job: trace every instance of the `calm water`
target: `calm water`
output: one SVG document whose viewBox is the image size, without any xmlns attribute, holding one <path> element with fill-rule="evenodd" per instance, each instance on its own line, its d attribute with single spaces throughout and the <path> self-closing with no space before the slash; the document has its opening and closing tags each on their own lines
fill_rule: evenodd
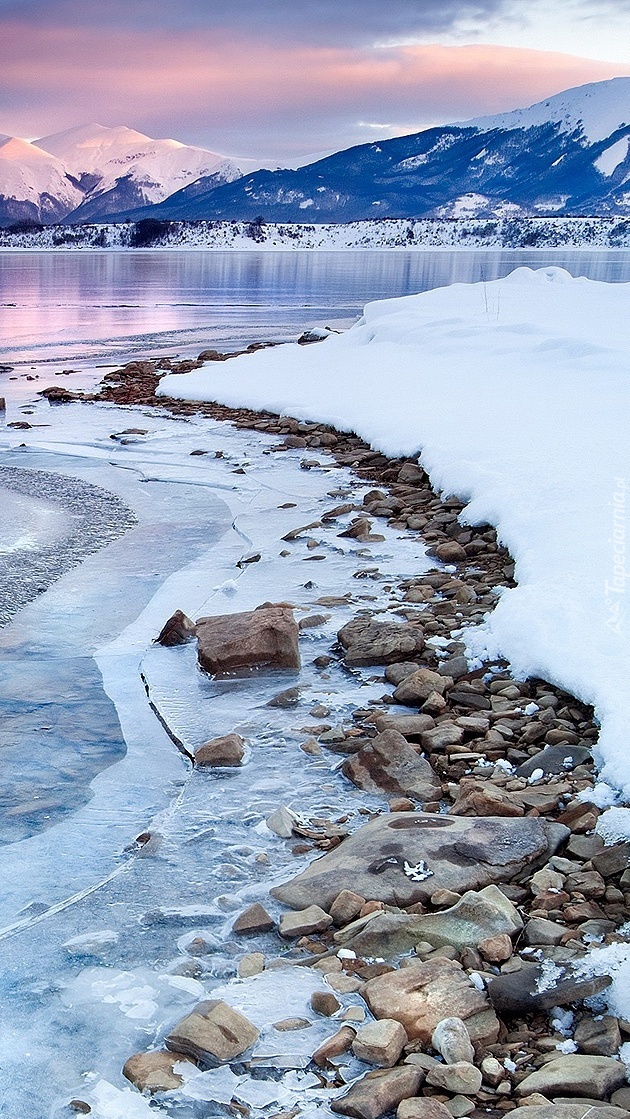
<svg viewBox="0 0 630 1119">
<path fill-rule="evenodd" d="M 404 295 L 457 282 L 489 280 L 508 274 L 516 267 L 558 265 L 577 275 L 614 282 L 630 281 L 630 251 L 502 251 L 423 251 L 292 252 L 0 252 L 0 362 L 39 364 L 115 362 L 124 356 L 150 352 L 192 353 L 206 344 L 237 345 L 265 338 L 290 338 L 309 325 L 350 326 L 368 300 Z"/>
</svg>

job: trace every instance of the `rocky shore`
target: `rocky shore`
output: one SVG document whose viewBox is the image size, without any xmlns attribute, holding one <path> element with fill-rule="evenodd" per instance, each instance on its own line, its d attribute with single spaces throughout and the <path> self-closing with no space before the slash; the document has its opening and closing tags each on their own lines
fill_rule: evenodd
<svg viewBox="0 0 630 1119">
<path fill-rule="evenodd" d="M 596 776 L 593 755 L 598 733 L 591 709 L 544 679 L 514 680 L 506 663 L 469 664 L 461 630 L 481 622 L 505 586 L 514 586 L 514 564 L 490 525 L 461 525 L 462 501 L 433 491 L 418 459 L 388 460 L 355 435 L 285 417 L 210 404 L 188 404 L 155 396 L 162 371 L 180 372 L 230 356 L 206 350 L 196 362 L 134 362 L 108 376 L 96 400 L 205 415 L 278 437 L 277 449 L 303 449 L 302 469 L 314 468 L 324 454 L 372 485 L 359 504 L 332 505 L 318 522 L 301 525 L 299 515 L 284 544 L 315 550 L 318 530 L 341 519 L 339 535 L 367 544 L 379 539 L 378 520 L 422 538 L 436 567 L 393 584 L 386 618 L 363 601 L 317 668 L 338 659 L 349 673 L 367 667 L 383 677 L 383 695 L 364 706 L 357 677 L 357 704 L 351 721 L 333 726 L 322 707 L 301 748 L 307 754 L 327 752 L 338 758 L 339 778 L 387 798 L 387 807 L 349 835 L 339 819 L 303 820 L 282 805 L 266 820 L 267 828 L 295 849 L 321 855 L 307 869 L 273 888 L 269 909 L 282 902 L 279 919 L 258 902 L 237 915 L 232 932 L 243 945 L 232 997 L 206 999 L 168 1029 L 153 1049 L 130 1056 L 123 1073 L 141 1092 L 175 1092 L 201 1069 L 208 1084 L 225 1069 L 273 1080 L 251 1053 L 260 1034 L 243 1009 L 239 978 L 255 981 L 272 971 L 278 986 L 291 986 L 291 968 L 307 967 L 316 979 L 308 1016 L 274 1021 L 277 1032 L 298 1033 L 328 1021 L 327 1038 L 310 1051 L 312 1083 L 333 1112 L 365 1119 L 396 1113 L 399 1119 L 436 1119 L 471 1115 L 496 1119 L 514 1109 L 522 1119 L 612 1119 L 630 1115 L 630 1091 L 619 1049 L 630 1037 L 630 1022 L 607 1006 L 607 951 L 627 943 L 624 927 L 630 918 L 630 842 L 605 845 L 596 828 L 601 809 L 588 797 Z M 171 646 L 197 639 L 201 669 L 217 674 L 268 665 L 300 671 L 300 631 L 316 623 L 317 614 L 295 621 L 290 604 L 265 604 L 246 614 L 191 620 L 177 614 L 159 637 Z M 235 734 L 205 743 L 191 760 L 197 766 L 241 765 L 243 741 Z M 317 604 L 327 614 L 348 605 L 347 587 Z M 185 975 L 195 976 L 195 959 L 208 949 L 193 939 Z M 53 403 L 75 398 L 58 387 L 43 392 Z M 274 1119 L 295 1119 L 301 1110 L 278 1107 Z M 295 702 L 295 687 L 276 696 L 279 705 Z M 367 585 L 376 570 L 365 566 L 360 573 Z M 244 1114 L 243 1106 L 233 1101 L 230 1112 Z"/>
</svg>

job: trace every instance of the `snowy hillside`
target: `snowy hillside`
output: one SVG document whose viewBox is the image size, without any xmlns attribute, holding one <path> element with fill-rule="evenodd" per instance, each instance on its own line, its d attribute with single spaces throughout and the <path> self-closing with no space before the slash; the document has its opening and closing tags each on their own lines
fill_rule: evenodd
<svg viewBox="0 0 630 1119">
<path fill-rule="evenodd" d="M 630 215 L 630 78 L 620 78 L 572 89 L 528 109 L 430 129 L 415 134 L 351 148 L 296 170 L 260 171 L 205 195 L 185 189 L 158 207 L 154 216 L 174 220 L 252 220 L 259 215 L 272 222 L 346 222 L 373 218 L 466 217 L 504 218 L 538 214 L 597 215 Z"/>
<path fill-rule="evenodd" d="M 232 162 L 213 152 L 201 148 L 187 146 L 171 139 L 156 140 L 125 126 L 109 128 L 95 124 L 71 129 L 36 141 L 36 146 L 60 159 L 85 190 L 85 199 L 72 215 L 72 222 L 96 220 L 109 215 L 159 202 L 197 179 L 212 177 L 216 183 L 227 183 L 241 175 L 241 170 Z"/>
<path fill-rule="evenodd" d="M 69 178 L 66 167 L 60 160 L 25 141 L 17 138 L 2 136 L 0 140 L 0 226 L 22 221 L 53 222 L 61 219 L 79 204 L 82 198 L 81 192 Z"/>
</svg>

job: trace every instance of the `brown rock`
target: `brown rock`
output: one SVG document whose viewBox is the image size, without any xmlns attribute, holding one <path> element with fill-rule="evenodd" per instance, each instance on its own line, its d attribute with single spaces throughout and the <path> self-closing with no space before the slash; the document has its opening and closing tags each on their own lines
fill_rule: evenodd
<svg viewBox="0 0 630 1119">
<path fill-rule="evenodd" d="M 441 784 L 427 760 L 418 754 L 397 730 L 388 730 L 380 734 L 343 764 L 343 773 L 358 787 L 371 792 L 383 791 L 403 796 L 411 796 L 421 802 L 439 799 L 441 795 Z"/>
<path fill-rule="evenodd" d="M 346 1026 L 342 1026 L 340 1030 L 320 1046 L 313 1055 L 312 1060 L 318 1067 L 323 1068 L 334 1058 L 350 1050 L 356 1032 L 352 1027 Z"/>
<path fill-rule="evenodd" d="M 606 1015 L 599 1019 L 588 1017 L 583 1018 L 578 1024 L 574 1033 L 574 1039 L 581 1053 L 592 1055 L 610 1056 L 618 1051 L 622 1040 L 617 1017 Z"/>
<path fill-rule="evenodd" d="M 242 1054 L 253 1045 L 260 1035 L 258 1029 L 241 1013 L 219 1000 L 205 1000 L 196 1006 L 194 1010 L 174 1027 L 165 1040 L 168 1049 L 211 1064 L 229 1061 Z"/>
<path fill-rule="evenodd" d="M 347 664 L 352 666 L 389 664 L 408 659 L 420 653 L 425 645 L 421 628 L 410 624 L 380 621 L 368 616 L 359 615 L 346 624 L 338 633 L 338 639 L 345 652 L 344 656 Z"/>
<path fill-rule="evenodd" d="M 397 1107 L 401 1100 L 415 1096 L 424 1078 L 423 1070 L 409 1066 L 404 1066 L 392 1070 L 370 1073 L 352 1086 L 345 1096 L 332 1102 L 330 1106 L 332 1111 L 358 1119 L 376 1119 Z"/>
<path fill-rule="evenodd" d="M 436 552 L 437 557 L 443 562 L 448 563 L 459 563 L 463 562 L 468 558 L 465 550 L 460 544 L 455 541 L 446 541 L 437 545 Z"/>
<path fill-rule="evenodd" d="M 453 1119 L 453 1113 L 441 1102 L 437 1098 L 429 1097 L 415 1097 L 402 1101 L 397 1110 L 397 1119 Z"/>
<path fill-rule="evenodd" d="M 434 1030 L 443 1019 L 454 1016 L 464 1020 L 472 1041 L 491 1045 L 498 1037 L 499 1023 L 484 994 L 472 984 L 458 962 L 442 957 L 435 957 L 423 963 L 414 964 L 371 980 L 365 986 L 363 995 L 374 1016 L 378 1018 L 393 1018 L 403 1025 L 410 1040 L 418 1039 L 429 1046 Z"/>
<path fill-rule="evenodd" d="M 352 1045 L 355 1056 L 359 1059 L 384 1068 L 391 1068 L 396 1064 L 408 1039 L 407 1035 L 403 1027 L 398 1021 L 391 1019 L 383 1019 L 379 1021 L 371 1022 L 359 1029 Z"/>
<path fill-rule="evenodd" d="M 297 670 L 300 666 L 298 642 L 298 627 L 290 607 L 282 605 L 265 604 L 254 611 L 202 618 L 198 620 L 196 628 L 199 641 L 198 656 L 200 665 L 207 673 L 220 674 L 256 667 L 271 667 Z"/>
<path fill-rule="evenodd" d="M 442 695 L 453 682 L 452 678 L 444 676 L 427 668 L 421 668 L 404 679 L 394 692 L 394 698 L 398 703 L 413 706 L 421 706 L 434 691 Z"/>
<path fill-rule="evenodd" d="M 317 991 L 312 994 L 310 1002 L 313 1011 L 318 1014 L 327 1017 L 331 1017 L 341 1009 L 341 1005 L 335 996 L 331 992 Z"/>
<path fill-rule="evenodd" d="M 342 927 L 352 921 L 358 916 L 366 902 L 365 898 L 351 890 L 344 889 L 337 896 L 332 903 L 329 910 L 334 923 L 338 927 Z"/>
<path fill-rule="evenodd" d="M 517 1096 L 522 1097 L 538 1091 L 545 1096 L 558 1096 L 576 1095 L 604 1099 L 626 1082 L 626 1071 L 623 1063 L 609 1057 L 572 1054 L 556 1058 L 529 1075 L 517 1085 L 515 1091 Z"/>
<path fill-rule="evenodd" d="M 479 953 L 489 962 L 495 964 L 499 964 L 504 962 L 511 958 L 513 951 L 512 941 L 509 935 L 504 933 L 488 937 L 480 941 L 478 945 Z"/>
<path fill-rule="evenodd" d="M 281 936 L 288 939 L 323 931 L 333 923 L 333 919 L 330 915 L 317 905 L 312 905 L 300 911 L 281 914 L 279 930 Z"/>
<path fill-rule="evenodd" d="M 524 808 L 517 804 L 500 790 L 486 783 L 473 779 L 467 780 L 463 779 L 460 783 L 457 799 L 450 809 L 450 814 L 461 816 L 481 817 L 485 816 L 520 817 L 524 816 Z"/>
<path fill-rule="evenodd" d="M 194 622 L 181 611 L 177 610 L 166 623 L 156 639 L 156 643 L 169 647 L 179 646 L 193 640 L 196 635 L 196 627 Z"/>
<path fill-rule="evenodd" d="M 160 1050 L 137 1053 L 128 1059 L 123 1068 L 123 1074 L 139 1091 L 151 1093 L 171 1091 L 180 1087 L 183 1082 L 183 1077 L 178 1073 L 174 1072 L 174 1065 L 180 1062 L 184 1062 L 194 1067 L 195 1063 L 190 1058 L 177 1053 Z"/>
<path fill-rule="evenodd" d="M 482 1081 L 482 1074 L 473 1064 L 466 1061 L 461 1061 L 452 1064 L 436 1065 L 427 1073 L 426 1083 L 432 1086 L 441 1088 L 453 1094 L 475 1095 L 481 1087 Z"/>
<path fill-rule="evenodd" d="M 237 918 L 232 927 L 233 932 L 246 935 L 267 932 L 274 928 L 275 922 L 261 904 L 255 903 L 247 909 Z"/>
<path fill-rule="evenodd" d="M 244 742 L 240 735 L 233 733 L 209 741 L 196 750 L 194 756 L 194 764 L 199 767 L 239 767 L 244 756 Z"/>
</svg>

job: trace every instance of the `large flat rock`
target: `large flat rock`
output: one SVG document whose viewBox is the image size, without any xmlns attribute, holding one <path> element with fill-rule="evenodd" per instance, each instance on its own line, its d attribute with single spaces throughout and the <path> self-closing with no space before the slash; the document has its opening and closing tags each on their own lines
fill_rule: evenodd
<svg viewBox="0 0 630 1119">
<path fill-rule="evenodd" d="M 478 890 L 492 883 L 508 882 L 525 867 L 547 859 L 570 833 L 566 827 L 537 818 L 474 818 L 407 812 L 382 816 L 362 827 L 333 850 L 317 860 L 290 881 L 271 890 L 272 896 L 297 909 L 316 904 L 327 910 L 342 889 L 352 890 L 365 898 L 403 907 L 427 899 L 438 889 L 448 889 L 461 894 L 469 890 Z"/>
<path fill-rule="evenodd" d="M 195 623 L 198 640 L 198 658 L 201 668 L 212 674 L 223 674 L 251 668 L 270 667 L 296 670 L 300 668 L 298 641 L 299 631 L 291 607 L 283 605 L 265 604 L 252 611 L 201 618 Z"/>
</svg>

